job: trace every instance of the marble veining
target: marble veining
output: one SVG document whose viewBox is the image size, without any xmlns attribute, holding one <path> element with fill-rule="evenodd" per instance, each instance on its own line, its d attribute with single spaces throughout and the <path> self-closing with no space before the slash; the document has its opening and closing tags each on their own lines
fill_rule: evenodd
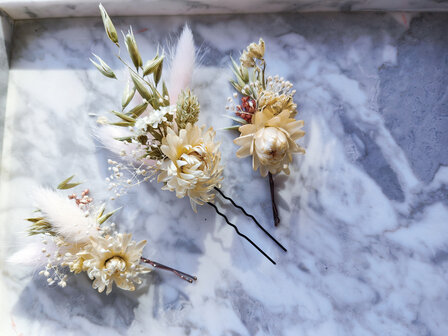
<svg viewBox="0 0 448 336">
<path fill-rule="evenodd" d="M 324 14 L 188 16 L 146 17 L 117 19 L 116 24 L 121 30 L 132 24 L 143 55 L 151 56 L 161 39 L 172 41 L 185 22 L 189 22 L 201 51 L 202 65 L 195 71 L 193 86 L 202 105 L 201 121 L 220 129 L 231 122 L 222 116 L 227 96 L 231 95 L 228 55 L 236 56 L 248 43 L 262 36 L 267 44 L 268 73 L 282 75 L 294 83 L 301 117 L 305 122 L 307 155 L 295 158 L 291 176 L 276 176 L 281 225 L 273 229 L 268 183 L 251 169 L 249 160 L 236 160 L 232 134 L 219 130 L 225 168 L 224 191 L 248 208 L 290 250 L 284 255 L 238 212 L 218 201 L 229 217 L 279 262 L 273 267 L 205 205 L 193 214 L 187 199 L 179 200 L 156 184 L 146 184 L 113 202 L 112 206 L 127 205 L 115 218 L 121 229 L 132 232 L 137 239 L 148 239 L 147 256 L 197 275 L 199 279 L 193 286 L 163 272 L 153 272 L 135 293 L 114 290 L 110 296 L 96 294 L 85 275 L 72 277 L 67 288 L 48 288 L 44 278 L 3 261 L 24 242 L 25 219 L 33 207 L 27 195 L 38 184 L 51 186 L 73 173 L 89 183 L 96 199 L 106 199 L 107 151 L 101 148 L 92 135 L 96 115 L 102 115 L 119 104 L 122 88 L 117 81 L 104 79 L 87 61 L 91 51 L 104 56 L 114 49 L 105 36 L 100 19 L 56 19 L 16 22 L 8 89 L 0 189 L 1 321 L 2 335 L 355 335 L 448 335 L 446 313 L 448 308 L 447 143 L 447 82 L 448 14 L 424 14 L 409 21 L 386 14 Z M 110 57 L 105 59 L 116 68 L 121 66 Z"/>
<path fill-rule="evenodd" d="M 414 11 L 448 11 L 448 2 L 441 0 L 355 0 L 345 1 L 323 0 L 284 0 L 280 1 L 264 0 L 224 0 L 146 0 L 142 1 L 128 0 L 103 0 L 103 4 L 112 15 L 130 16 L 139 15 L 179 15 L 210 14 L 228 14 L 289 12 L 344 11 L 398 11 L 403 12 Z M 51 0 L 0 0 L 0 7 L 6 11 L 15 19 L 30 19 L 56 17 L 71 17 L 98 16 L 98 0 Z"/>
</svg>

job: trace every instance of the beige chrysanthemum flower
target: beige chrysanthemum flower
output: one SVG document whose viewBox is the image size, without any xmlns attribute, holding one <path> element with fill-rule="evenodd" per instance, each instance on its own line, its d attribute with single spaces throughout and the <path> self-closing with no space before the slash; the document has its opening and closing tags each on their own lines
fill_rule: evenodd
<svg viewBox="0 0 448 336">
<path fill-rule="evenodd" d="M 138 275 L 150 272 L 149 268 L 139 265 L 143 248 L 146 243 L 145 240 L 138 242 L 132 241 L 132 234 L 116 234 L 111 236 L 90 238 L 90 242 L 83 251 L 79 252 L 78 256 L 82 258 L 83 262 L 82 268 L 86 271 L 90 279 L 94 280 L 92 286 L 94 289 L 98 289 L 101 294 L 107 287 L 106 294 L 111 293 L 114 282 L 119 288 L 132 291 L 135 290 L 134 284 L 140 284 L 141 280 Z"/>
<path fill-rule="evenodd" d="M 304 124 L 302 120 L 296 120 L 290 117 L 290 110 L 287 109 L 277 115 L 273 115 L 267 108 L 265 110 L 255 113 L 252 124 L 243 125 L 239 129 L 241 134 L 239 138 L 235 139 L 234 143 L 242 147 L 237 152 L 237 157 L 253 156 L 253 169 L 256 170 L 260 167 L 260 172 L 263 177 L 269 173 L 276 174 L 282 171 L 289 175 L 289 165 L 292 161 L 292 153 L 305 153 L 304 149 L 294 142 L 304 136 L 305 132 L 301 130 Z"/>
<path fill-rule="evenodd" d="M 177 135 L 172 129 L 168 129 L 168 133 L 162 142 L 161 151 L 168 157 L 159 166 L 161 172 L 158 177 L 158 182 L 166 183 L 162 189 L 166 190 L 175 191 L 178 198 L 182 198 L 187 195 L 190 199 L 193 210 L 196 211 L 196 204 L 200 204 L 213 201 L 215 195 L 213 191 L 214 186 L 219 187 L 222 180 L 222 172 L 223 168 L 220 164 L 220 159 L 219 144 L 213 142 L 215 134 L 212 127 L 203 134 L 204 127 L 188 124 L 185 129 L 181 129 Z"/>
<path fill-rule="evenodd" d="M 281 93 L 270 90 L 264 90 L 259 93 L 258 104 L 260 110 L 264 110 L 275 116 L 285 111 L 289 111 L 289 116 L 294 117 L 297 113 L 297 105 L 294 103 L 292 95 L 285 93 Z"/>
</svg>

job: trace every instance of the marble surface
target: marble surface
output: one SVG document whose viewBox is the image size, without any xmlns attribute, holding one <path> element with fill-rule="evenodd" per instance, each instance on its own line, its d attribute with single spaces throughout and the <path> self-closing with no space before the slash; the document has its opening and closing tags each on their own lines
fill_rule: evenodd
<svg viewBox="0 0 448 336">
<path fill-rule="evenodd" d="M 2 147 L 3 131 L 4 127 L 3 126 L 5 116 L 6 104 L 6 99 L 8 83 L 9 65 L 9 57 L 10 53 L 11 39 L 13 28 L 13 22 L 8 15 L 0 10 L 0 162 L 1 160 Z"/>
<path fill-rule="evenodd" d="M 277 266 L 271 265 L 205 205 L 195 215 L 186 199 L 178 200 L 173 193 L 160 190 L 160 184 L 144 185 L 110 205 L 126 205 L 116 218 L 122 230 L 132 231 L 137 239 L 149 239 L 144 255 L 199 276 L 198 283 L 191 285 L 163 271 L 152 272 L 137 292 L 114 291 L 108 296 L 95 293 L 85 275 L 73 276 L 65 289 L 48 287 L 44 279 L 19 266 L 6 264 L 4 260 L 24 243 L 25 219 L 33 208 L 27 195 L 38 184 L 52 186 L 73 172 L 90 185 L 96 199 L 106 199 L 107 151 L 99 147 L 92 134 L 95 116 L 118 106 L 122 87 L 117 81 L 105 80 L 87 61 L 91 51 L 103 56 L 114 47 L 105 37 L 100 19 L 57 19 L 17 22 L 14 35 L 5 126 L 4 155 L 0 175 L 1 335 L 398 335 L 448 335 L 448 281 L 448 217 L 447 88 L 448 14 L 425 14 L 411 20 L 398 14 L 324 14 L 163 17 L 128 18 L 115 21 L 121 30 L 132 24 L 143 55 L 151 56 L 161 39 L 172 41 L 187 20 L 202 51 L 202 66 L 195 71 L 194 87 L 202 105 L 201 121 L 220 128 L 230 124 L 222 115 L 230 91 L 229 83 L 228 54 L 235 55 L 250 42 L 262 36 L 267 44 L 268 73 L 283 75 L 296 85 L 300 115 L 305 121 L 307 155 L 295 158 L 291 176 L 276 176 L 281 225 L 273 229 L 268 182 L 250 169 L 250 160 L 237 160 L 231 133 L 218 132 L 226 165 L 224 191 L 245 206 L 290 249 L 285 255 L 239 213 L 220 203 L 232 220 L 279 262 Z M 115 68 L 120 65 L 111 58 L 105 57 Z"/>
<path fill-rule="evenodd" d="M 178 0 L 105 0 L 101 1 L 111 15 L 131 16 L 136 15 L 171 15 L 214 14 L 224 14 L 292 12 L 341 11 L 439 11 L 448 11 L 448 2 L 441 0 L 358 0 L 346 1 L 322 0 L 284 0 L 280 1 L 264 0 Z M 0 0 L 0 7 L 6 11 L 15 19 L 29 19 L 59 17 L 73 17 L 98 16 L 98 0 Z"/>
</svg>

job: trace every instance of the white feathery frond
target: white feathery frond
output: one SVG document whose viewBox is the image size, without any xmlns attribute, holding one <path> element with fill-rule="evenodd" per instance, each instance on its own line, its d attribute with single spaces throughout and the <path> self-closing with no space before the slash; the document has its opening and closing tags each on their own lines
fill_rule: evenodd
<svg viewBox="0 0 448 336">
<path fill-rule="evenodd" d="M 49 259 L 44 254 L 49 253 L 54 254 L 57 248 L 55 244 L 50 240 L 45 246 L 42 242 L 36 242 L 30 243 L 12 255 L 7 259 L 7 262 L 13 264 L 18 265 L 16 264 L 23 265 L 38 268 L 45 266 Z M 41 252 L 44 247 L 46 249 L 46 253 Z"/>
<path fill-rule="evenodd" d="M 96 223 L 92 218 L 86 216 L 84 212 L 77 206 L 75 202 L 50 189 L 40 188 L 34 192 L 34 200 L 39 210 L 47 217 L 55 232 L 63 237 L 69 242 L 78 243 L 89 241 L 88 240 L 90 236 L 98 236 L 99 234 Z"/>
<path fill-rule="evenodd" d="M 171 62 L 170 74 L 168 86 L 169 90 L 171 104 L 175 104 L 181 91 L 185 89 L 190 85 L 195 61 L 195 49 L 193 35 L 188 25 L 185 25 L 177 44 L 176 50 Z"/>
<path fill-rule="evenodd" d="M 107 149 L 123 159 L 132 162 L 136 160 L 133 152 L 140 150 L 136 143 L 125 143 L 122 141 L 116 140 L 116 138 L 125 137 L 132 135 L 128 131 L 128 130 L 122 127 L 118 127 L 107 125 L 100 127 L 95 130 L 95 135 L 98 139 Z M 151 167 L 155 166 L 156 162 L 153 160 L 145 158 L 141 158 L 138 160 L 146 165 L 146 166 Z M 149 133 L 147 137 L 150 137 Z M 124 155 L 121 154 L 124 152 Z"/>
<path fill-rule="evenodd" d="M 105 126 L 98 127 L 95 131 L 97 137 L 102 144 L 110 151 L 120 156 L 122 152 L 126 153 L 124 157 L 131 157 L 131 152 L 137 148 L 137 145 L 127 143 L 127 145 L 121 141 L 115 139 L 118 138 L 126 137 L 131 135 L 127 128 L 108 125 L 103 125 Z"/>
</svg>

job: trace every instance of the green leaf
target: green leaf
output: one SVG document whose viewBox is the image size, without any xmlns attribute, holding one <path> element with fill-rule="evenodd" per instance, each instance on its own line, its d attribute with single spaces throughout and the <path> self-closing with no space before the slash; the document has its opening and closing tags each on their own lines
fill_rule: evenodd
<svg viewBox="0 0 448 336">
<path fill-rule="evenodd" d="M 138 49 L 137 44 L 131 26 L 128 32 L 125 37 L 123 32 L 123 34 L 125 41 L 126 46 L 130 57 L 133 62 L 136 69 L 140 68 L 142 65 L 142 59 Z"/>
<path fill-rule="evenodd" d="M 162 160 L 166 157 L 164 153 L 161 151 L 160 147 L 156 146 L 152 146 L 151 149 L 151 151 L 148 151 L 148 156 L 149 154 L 150 159 L 155 160 Z"/>
<path fill-rule="evenodd" d="M 244 125 L 245 124 L 247 124 L 247 121 L 241 118 L 227 115 L 222 115 L 225 117 L 232 120 Z"/>
<path fill-rule="evenodd" d="M 82 183 L 69 183 L 68 185 L 67 183 L 64 189 L 70 189 L 75 187 L 81 184 Z"/>
<path fill-rule="evenodd" d="M 247 83 L 249 82 L 249 72 L 247 68 L 245 67 L 241 67 L 240 70 L 242 80 Z"/>
<path fill-rule="evenodd" d="M 97 213 L 97 221 L 104 213 L 104 212 L 106 205 L 104 202 L 99 209 Z"/>
<path fill-rule="evenodd" d="M 120 118 L 124 121 L 126 121 L 130 123 L 134 124 L 136 120 L 133 118 L 125 114 L 119 113 L 121 112 L 112 111 L 112 113 L 116 115 L 116 116 Z"/>
<path fill-rule="evenodd" d="M 165 81 L 163 81 L 162 86 L 162 93 L 164 101 L 167 101 L 165 102 L 169 103 L 169 94 Z"/>
<path fill-rule="evenodd" d="M 238 128 L 242 126 L 239 125 L 234 125 L 236 126 L 232 126 L 218 129 L 219 131 L 222 130 L 236 130 L 240 129 Z"/>
<path fill-rule="evenodd" d="M 26 220 L 34 223 L 37 222 L 38 222 L 45 219 L 44 217 L 36 217 L 32 218 L 27 218 Z"/>
<path fill-rule="evenodd" d="M 71 176 L 60 183 L 57 187 L 57 189 L 64 190 L 73 188 L 81 184 L 82 183 L 69 183 L 73 178 L 76 175 L 73 175 Z"/>
<path fill-rule="evenodd" d="M 98 56 L 94 54 L 93 54 L 100 63 L 99 64 L 90 58 L 89 60 L 93 63 L 96 68 L 105 76 L 109 78 L 113 78 L 116 79 L 116 77 L 114 73 L 110 67 Z"/>
<path fill-rule="evenodd" d="M 100 225 L 104 223 L 106 221 L 117 211 L 121 209 L 122 208 L 120 208 L 113 210 L 113 211 L 103 215 L 99 218 L 98 219 L 98 224 Z"/>
<path fill-rule="evenodd" d="M 131 123 L 122 121 L 123 122 L 117 122 L 109 123 L 109 125 L 124 127 L 134 126 Z"/>
<path fill-rule="evenodd" d="M 148 141 L 148 137 L 145 135 L 140 135 L 137 137 L 137 141 L 142 144 L 145 145 L 146 145 L 147 141 Z"/>
<path fill-rule="evenodd" d="M 150 74 L 155 73 L 159 70 L 159 68 L 162 68 L 163 67 L 163 63 L 164 55 L 160 56 L 157 56 L 153 59 L 147 62 L 145 66 L 143 68 L 143 75 L 146 76 Z M 160 73 L 161 71 L 161 69 L 160 69 Z"/>
<path fill-rule="evenodd" d="M 102 4 L 100 4 L 99 7 L 101 14 L 105 30 L 110 40 L 116 44 L 118 47 L 118 36 L 115 28 L 110 18 Z"/>
<path fill-rule="evenodd" d="M 130 71 L 131 78 L 135 85 L 136 89 L 142 97 L 148 101 L 150 101 L 153 97 L 152 95 L 147 88 L 146 85 L 145 81 L 132 71 Z"/>
<path fill-rule="evenodd" d="M 242 87 L 236 82 L 232 80 L 230 80 L 230 82 L 235 89 L 239 92 L 242 93 Z"/>
<path fill-rule="evenodd" d="M 163 138 L 163 136 L 154 129 L 149 127 L 148 130 L 148 131 L 154 138 L 155 139 L 161 142 Z"/>
<path fill-rule="evenodd" d="M 240 70 L 240 68 L 238 64 L 236 63 L 232 57 L 230 57 L 232 64 L 232 70 L 238 74 L 239 74 Z"/>
<path fill-rule="evenodd" d="M 130 85 L 131 87 L 129 80 L 123 93 L 122 100 L 122 109 L 126 108 L 126 107 L 130 102 L 134 96 L 136 91 L 136 89 L 134 85 L 133 84 L 131 89 Z"/>
<path fill-rule="evenodd" d="M 128 112 L 126 113 L 134 118 L 138 118 L 146 109 L 148 105 L 148 102 L 146 101 L 145 100 L 142 104 L 138 105 L 132 109 Z"/>
<path fill-rule="evenodd" d="M 115 140 L 120 141 L 131 143 L 133 138 L 133 136 L 129 136 L 125 137 L 120 137 L 114 138 Z"/>
<path fill-rule="evenodd" d="M 164 57 L 163 54 L 160 58 L 160 61 L 153 75 L 154 76 L 154 80 L 156 85 L 157 86 L 161 78 L 163 66 L 163 61 Z"/>
<path fill-rule="evenodd" d="M 48 234 L 55 235 L 52 225 L 44 218 L 42 219 L 37 221 L 32 224 L 28 230 L 28 233 L 30 236 L 40 234 Z"/>
</svg>

